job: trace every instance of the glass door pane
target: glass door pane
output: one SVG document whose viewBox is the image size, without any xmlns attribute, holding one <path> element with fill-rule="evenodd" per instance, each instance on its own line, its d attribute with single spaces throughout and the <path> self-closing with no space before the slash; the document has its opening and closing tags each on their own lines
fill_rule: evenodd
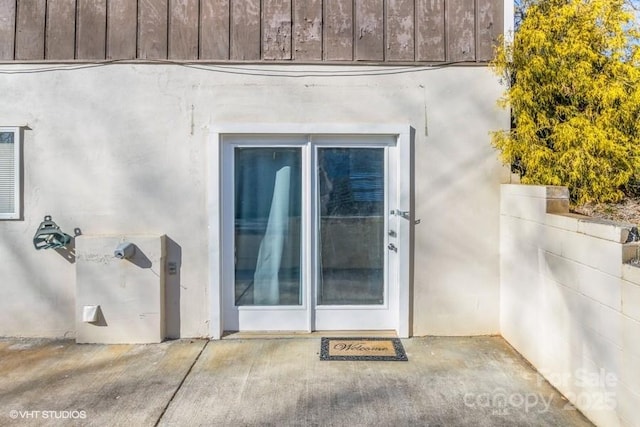
<svg viewBox="0 0 640 427">
<path fill-rule="evenodd" d="M 301 278 L 301 251 L 300 247 L 301 231 L 301 150 L 297 148 L 267 148 L 235 147 L 234 176 L 235 276 L 234 297 L 236 306 L 302 305 Z"/>
<path fill-rule="evenodd" d="M 319 217 L 318 284 L 318 305 L 384 305 L 384 277 L 385 203 L 384 148 L 318 148 L 318 169 L 317 173 Z"/>
</svg>

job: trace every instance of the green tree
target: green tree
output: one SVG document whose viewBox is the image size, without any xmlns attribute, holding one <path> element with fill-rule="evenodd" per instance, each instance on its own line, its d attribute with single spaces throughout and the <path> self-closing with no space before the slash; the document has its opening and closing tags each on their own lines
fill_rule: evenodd
<svg viewBox="0 0 640 427">
<path fill-rule="evenodd" d="M 640 55 L 634 11 L 624 0 L 528 0 L 526 10 L 512 41 L 499 45 L 493 66 L 508 87 L 501 102 L 504 107 L 510 106 L 512 113 L 512 130 L 493 133 L 491 143 L 501 151 L 501 159 L 522 175 L 522 183 L 568 186 L 573 203 L 618 201 L 640 177 Z"/>
</svg>

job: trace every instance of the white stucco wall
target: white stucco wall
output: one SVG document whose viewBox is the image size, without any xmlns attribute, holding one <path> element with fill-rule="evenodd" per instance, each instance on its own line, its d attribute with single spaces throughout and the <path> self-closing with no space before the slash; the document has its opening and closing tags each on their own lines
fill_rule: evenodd
<svg viewBox="0 0 640 427">
<path fill-rule="evenodd" d="M 563 394 L 598 426 L 640 426 L 636 410 L 640 404 L 640 347 L 637 342 L 640 331 L 640 267 L 624 263 L 635 258 L 640 247 L 638 242 L 627 243 L 631 225 L 617 224 L 568 214 L 568 191 L 562 187 L 503 185 L 501 205 L 501 333 L 521 353 Z"/>
<path fill-rule="evenodd" d="M 0 125 L 28 127 L 24 133 L 24 220 L 0 222 L 0 336 L 74 336 L 75 265 L 54 251 L 35 251 L 30 241 L 41 219 L 48 213 L 68 233 L 78 226 L 85 235 L 167 234 L 167 258 L 179 260 L 179 274 L 167 278 L 167 331 L 170 336 L 206 336 L 208 332 L 209 300 L 207 188 L 208 178 L 207 150 L 209 127 L 222 123 L 404 123 L 415 127 L 415 217 L 422 220 L 416 227 L 412 333 L 456 335 L 499 333 L 499 184 L 504 171 L 489 143 L 489 131 L 509 126 L 508 114 L 495 106 L 503 87 L 486 67 L 450 67 L 398 73 L 393 68 L 347 67 L 256 66 L 195 69 L 174 65 L 148 64 L 116 64 L 71 70 L 34 73 L 0 74 Z M 329 71 L 361 73 L 369 69 L 393 71 L 385 76 L 330 76 Z M 46 66 L 2 64 L 1 71 L 39 70 Z M 321 77 L 278 77 L 279 71 L 315 73 Z M 258 71 L 259 75 L 241 75 L 248 68 Z"/>
</svg>

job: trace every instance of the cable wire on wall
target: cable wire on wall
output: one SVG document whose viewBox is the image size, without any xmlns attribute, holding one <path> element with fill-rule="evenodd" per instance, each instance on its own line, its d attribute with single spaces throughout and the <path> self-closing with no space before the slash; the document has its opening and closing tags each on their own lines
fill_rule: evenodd
<svg viewBox="0 0 640 427">
<path fill-rule="evenodd" d="M 114 60 L 77 64 L 58 64 L 51 66 L 16 69 L 0 68 L 0 74 L 10 75 L 15 74 L 34 74 L 54 72 L 76 71 L 119 64 L 140 65 L 157 64 L 178 66 L 202 71 L 227 74 L 263 77 L 282 77 L 293 78 L 316 77 L 354 77 L 377 76 L 405 74 L 436 70 L 457 65 L 478 65 L 467 61 L 441 63 L 426 65 L 414 65 L 410 66 L 394 65 L 375 66 L 374 68 L 347 70 L 316 70 L 268 69 L 258 68 L 236 64 L 225 65 L 217 64 L 206 64 L 195 62 L 186 62 L 166 60 L 146 61 Z M 362 67 L 362 65 L 348 63 L 346 64 L 316 64 L 323 67 L 350 66 Z M 286 67 L 296 66 L 309 66 L 313 64 L 292 64 Z M 273 65 L 265 64 L 268 68 Z"/>
</svg>

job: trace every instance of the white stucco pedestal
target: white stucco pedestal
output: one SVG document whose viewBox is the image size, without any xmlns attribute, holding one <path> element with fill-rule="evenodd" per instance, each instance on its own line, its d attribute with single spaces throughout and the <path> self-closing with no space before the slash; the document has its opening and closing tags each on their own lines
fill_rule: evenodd
<svg viewBox="0 0 640 427">
<path fill-rule="evenodd" d="M 164 290 L 165 236 L 78 236 L 76 240 L 76 343 L 160 343 L 165 337 L 164 316 Z M 136 248 L 128 259 L 120 259 L 114 256 L 115 249 L 123 242 L 130 242 Z M 95 311 L 95 306 L 99 307 L 93 319 L 88 318 L 87 313 Z"/>
</svg>

